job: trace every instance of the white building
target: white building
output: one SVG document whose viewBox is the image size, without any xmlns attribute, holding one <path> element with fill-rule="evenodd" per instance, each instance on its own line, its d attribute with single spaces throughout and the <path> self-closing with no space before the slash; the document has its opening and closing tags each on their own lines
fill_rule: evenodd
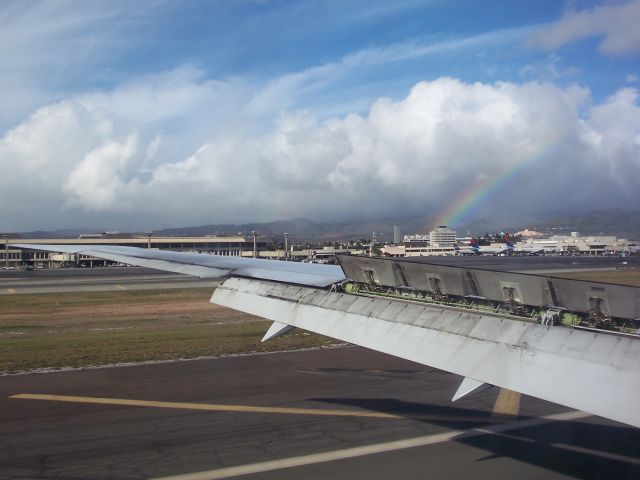
<svg viewBox="0 0 640 480">
<path fill-rule="evenodd" d="M 240 235 L 234 236 L 163 237 L 150 235 L 118 234 L 106 234 L 82 235 L 78 238 L 45 238 L 39 239 L 5 238 L 3 247 L 0 251 L 0 268 L 22 268 L 30 266 L 37 268 L 55 268 L 61 266 L 103 266 L 114 262 L 79 254 L 75 255 L 33 250 L 11 246 L 9 243 L 60 245 L 68 246 L 81 245 L 92 245 L 99 246 L 104 245 L 123 246 L 189 252 L 207 253 L 226 256 L 253 256 L 253 237 Z M 272 240 L 261 237 L 256 237 L 256 248 L 257 252 L 273 248 Z"/>
<path fill-rule="evenodd" d="M 554 252 L 566 254 L 593 255 L 616 255 L 624 253 L 632 253 L 633 250 L 626 239 L 619 239 L 614 236 L 581 236 L 575 231 L 570 235 L 557 235 L 547 238 L 531 238 L 516 243 L 516 250 L 539 249 L 543 249 L 548 252 Z"/>
<path fill-rule="evenodd" d="M 435 229 L 429 233 L 429 241 L 431 247 L 452 247 L 456 242 L 456 231 L 448 228 L 447 226 L 439 226 Z"/>
</svg>

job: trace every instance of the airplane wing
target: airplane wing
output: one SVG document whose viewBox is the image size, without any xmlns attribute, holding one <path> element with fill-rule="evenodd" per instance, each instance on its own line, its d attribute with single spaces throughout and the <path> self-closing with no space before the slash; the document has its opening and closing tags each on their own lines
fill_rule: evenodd
<svg viewBox="0 0 640 480">
<path fill-rule="evenodd" d="M 345 279 L 341 268 L 336 265 L 311 264 L 295 262 L 282 262 L 263 259 L 247 258 L 139 248 L 135 247 L 92 245 L 53 245 L 31 244 L 12 244 L 19 248 L 67 253 L 88 256 L 117 262 L 206 278 L 220 278 L 232 275 L 295 283 L 319 287 L 324 287 Z"/>
<path fill-rule="evenodd" d="M 339 256 L 340 266 L 333 266 L 150 250 L 127 247 L 63 247 L 52 245 L 23 245 L 27 248 L 78 253 L 132 264 L 197 275 L 230 277 L 214 291 L 211 302 L 270 319 L 274 322 L 262 340 L 268 340 L 297 327 L 464 376 L 454 401 L 487 385 L 498 386 L 639 427 L 640 415 L 637 400 L 640 394 L 640 288 L 535 275 L 438 265 L 408 260 Z"/>
</svg>

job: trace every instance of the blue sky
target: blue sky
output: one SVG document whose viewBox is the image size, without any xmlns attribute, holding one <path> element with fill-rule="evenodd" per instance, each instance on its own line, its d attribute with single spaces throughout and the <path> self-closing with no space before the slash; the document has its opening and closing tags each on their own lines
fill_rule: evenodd
<svg viewBox="0 0 640 480">
<path fill-rule="evenodd" d="M 590 11 L 604 2 L 562 2 L 557 0 L 489 1 L 435 0 L 413 1 L 236 1 L 147 2 L 127 2 L 5 2 L 1 9 L 3 22 L 21 30 L 27 41 L 11 43 L 4 54 L 24 58 L 9 66 L 9 75 L 41 92 L 43 102 L 62 99 L 79 92 L 113 89 L 130 80 L 188 65 L 199 69 L 208 79 L 238 78 L 259 86 L 283 75 L 299 73 L 330 64 L 343 64 L 342 72 L 313 81 L 297 107 L 315 107 L 326 102 L 327 95 L 334 99 L 336 112 L 348 113 L 350 103 L 360 101 L 364 112 L 376 97 L 402 98 L 415 82 L 449 76 L 469 82 L 548 80 L 561 85 L 576 83 L 589 87 L 595 100 L 604 98 L 624 86 L 628 75 L 638 75 L 637 47 L 634 52 L 603 55 L 597 51 L 603 35 L 596 33 L 583 39 L 571 41 L 552 49 L 537 45 L 532 39 L 544 28 L 572 10 Z M 11 128 L 28 109 L 3 122 L 3 128 Z M 358 54 L 369 57 L 357 61 Z"/>
<path fill-rule="evenodd" d="M 18 201 L 34 206 L 44 201 L 57 206 L 45 216 L 19 217 L 0 206 L 0 222 L 14 229 L 103 225 L 144 228 L 203 222 L 271 220 L 288 216 L 312 216 L 322 219 L 346 218 L 328 198 L 352 207 L 353 216 L 389 215 L 401 209 L 407 214 L 437 212 L 451 202 L 438 185 L 465 192 L 553 143 L 587 186 L 599 183 L 604 168 L 615 194 L 597 200 L 578 193 L 566 209 L 621 205 L 638 200 L 634 183 L 620 173 L 640 171 L 637 90 L 640 73 L 640 1 L 444 1 L 140 1 L 9 1 L 0 3 L 1 49 L 0 161 L 4 168 L 17 161 L 22 165 L 5 178 L 3 205 Z M 439 179 L 431 194 L 407 195 L 407 191 L 421 186 L 399 179 L 398 172 L 410 175 L 412 168 Z M 252 189 L 271 190 L 255 206 L 233 194 Z M 163 205 L 161 189 L 186 198 L 183 205 Z M 542 156 L 530 173 L 542 173 L 560 157 Z M 488 111 L 517 115 L 510 127 L 487 115 Z M 382 199 L 366 202 L 367 185 L 376 186 Z M 497 205 L 497 194 L 471 215 Z M 221 172 L 230 161 L 236 166 L 235 177 Z M 551 124 L 564 135 L 557 139 L 544 127 Z M 216 212 L 201 206 L 210 202 L 225 206 Z M 552 210 L 558 199 L 553 198 L 539 207 Z M 533 189 L 516 208 L 531 204 Z M 205 177 L 217 188 L 214 195 L 201 180 Z M 515 136 L 511 145 L 502 142 L 506 131 Z M 22 182 L 33 186 L 32 190 L 10 188 Z M 607 125 L 608 118 L 620 118 L 620 126 Z M 524 119 L 532 123 L 511 132 Z M 407 135 L 402 146 L 392 144 Z M 44 176 L 42 187 L 33 179 Z M 431 129 L 432 122 L 447 128 Z"/>
</svg>

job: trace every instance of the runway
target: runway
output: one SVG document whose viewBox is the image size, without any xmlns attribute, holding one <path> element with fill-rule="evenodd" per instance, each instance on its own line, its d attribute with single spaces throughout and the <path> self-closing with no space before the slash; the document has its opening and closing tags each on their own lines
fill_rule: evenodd
<svg viewBox="0 0 640 480">
<path fill-rule="evenodd" d="M 97 267 L 95 268 L 82 268 L 26 271 L 0 270 L 0 294 L 57 293 L 70 292 L 105 291 L 216 287 L 219 280 L 202 279 L 185 275 L 169 273 L 141 267 Z M 413 257 L 406 259 L 410 261 L 527 273 L 539 273 L 568 272 L 592 270 L 614 270 L 623 268 L 640 267 L 640 257 L 588 257 L 542 256 L 508 257 L 490 256 L 449 256 L 445 257 Z"/>
<path fill-rule="evenodd" d="M 623 268 L 640 267 L 640 256 L 626 257 L 604 256 L 557 256 L 553 255 L 541 256 L 501 256 L 482 255 L 478 256 L 443 256 L 421 257 L 406 257 L 407 261 L 476 268 L 504 271 L 510 271 L 524 273 L 541 273 L 566 272 L 590 270 L 613 270 Z"/>
<path fill-rule="evenodd" d="M 0 294 L 20 294 L 109 291 L 190 288 L 209 287 L 213 288 L 219 284 L 219 280 L 205 279 L 179 274 L 170 273 L 139 267 L 108 267 L 104 268 L 90 268 L 20 271 L 0 271 Z"/>
<path fill-rule="evenodd" d="M 357 347 L 345 348 L 244 356 L 151 365 L 0 377 L 0 478 L 131 479 L 168 477 L 174 480 L 226 478 L 251 479 L 319 479 L 512 478 L 533 479 L 564 478 L 640 478 L 640 431 L 532 398 L 500 394 L 494 389 L 451 405 L 450 399 L 460 381 L 459 377 Z"/>
</svg>

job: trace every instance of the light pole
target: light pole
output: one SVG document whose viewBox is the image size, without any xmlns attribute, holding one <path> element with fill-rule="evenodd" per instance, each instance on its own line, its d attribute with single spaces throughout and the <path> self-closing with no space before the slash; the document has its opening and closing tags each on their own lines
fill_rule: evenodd
<svg viewBox="0 0 640 480">
<path fill-rule="evenodd" d="M 9 258 L 8 245 L 9 235 L 4 234 L 3 236 L 5 240 L 5 268 L 8 269 L 9 267 Z"/>
<path fill-rule="evenodd" d="M 284 258 L 285 256 L 285 262 L 288 258 L 288 233 L 285 232 L 284 234 L 285 244 L 285 253 Z"/>
<path fill-rule="evenodd" d="M 253 237 L 253 258 L 257 258 L 257 251 L 256 234 L 257 236 L 256 231 L 252 231 L 251 233 Z"/>
</svg>

